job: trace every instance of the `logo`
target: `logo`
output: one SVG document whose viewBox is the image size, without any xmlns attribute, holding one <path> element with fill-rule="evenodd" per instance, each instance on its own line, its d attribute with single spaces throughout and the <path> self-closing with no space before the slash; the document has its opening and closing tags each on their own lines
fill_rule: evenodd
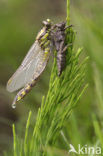
<svg viewBox="0 0 103 156">
<path fill-rule="evenodd" d="M 96 155 L 100 155 L 101 153 L 101 147 L 96 146 L 94 147 L 86 145 L 82 146 L 79 144 L 78 145 L 77 149 L 75 149 L 75 147 L 71 144 L 69 144 L 69 146 L 70 148 L 68 153 L 72 153 L 81 154 L 86 154 L 90 155 L 91 154 Z"/>
</svg>

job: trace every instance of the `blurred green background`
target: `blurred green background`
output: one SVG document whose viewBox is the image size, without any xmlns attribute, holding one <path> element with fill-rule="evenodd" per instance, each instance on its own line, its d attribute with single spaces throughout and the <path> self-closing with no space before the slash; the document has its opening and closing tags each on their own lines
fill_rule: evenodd
<svg viewBox="0 0 103 156">
<path fill-rule="evenodd" d="M 12 145 L 12 123 L 16 122 L 18 129 L 23 131 L 23 125 L 25 125 L 28 113 L 30 109 L 34 111 L 34 123 L 38 108 L 40 105 L 42 96 L 47 94 L 50 73 L 53 61 L 53 59 L 51 59 L 46 70 L 43 74 L 40 80 L 27 97 L 25 97 L 23 101 L 18 103 L 16 109 L 11 108 L 12 101 L 16 93 L 8 93 L 6 90 L 6 85 L 7 81 L 10 77 L 15 71 L 20 64 L 30 47 L 33 43 L 38 32 L 42 27 L 42 21 L 49 18 L 55 23 L 60 21 L 64 21 L 66 17 L 66 0 L 27 0 L 0 0 L 0 155 Z M 86 56 L 89 56 L 89 60 L 87 65 L 86 78 L 86 82 L 89 83 L 89 87 L 85 92 L 69 120 L 65 125 L 68 127 L 66 131 L 68 130 L 67 136 L 68 140 L 76 146 L 81 142 L 84 144 L 89 144 L 93 145 L 100 141 L 101 136 L 99 136 L 96 130 L 95 123 L 97 120 L 99 125 L 100 131 L 102 131 L 103 125 L 103 66 L 103 0 L 87 0 L 85 1 L 81 0 L 75 1 L 71 0 L 71 24 L 73 24 L 75 29 L 77 33 L 75 44 L 75 50 L 78 47 L 84 47 L 83 53 L 81 59 Z"/>
</svg>

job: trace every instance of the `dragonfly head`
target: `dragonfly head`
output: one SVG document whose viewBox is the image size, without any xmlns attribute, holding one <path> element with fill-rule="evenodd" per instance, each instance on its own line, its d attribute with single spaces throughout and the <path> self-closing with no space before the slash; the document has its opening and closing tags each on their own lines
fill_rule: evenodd
<svg viewBox="0 0 103 156">
<path fill-rule="evenodd" d="M 48 29 L 49 28 L 51 28 L 51 23 L 50 19 L 46 19 L 48 20 L 42 22 L 44 26 Z"/>
</svg>

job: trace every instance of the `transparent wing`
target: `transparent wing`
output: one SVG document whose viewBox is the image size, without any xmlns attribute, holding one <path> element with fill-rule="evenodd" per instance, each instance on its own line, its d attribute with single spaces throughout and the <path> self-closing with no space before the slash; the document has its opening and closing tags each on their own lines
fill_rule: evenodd
<svg viewBox="0 0 103 156">
<path fill-rule="evenodd" d="M 27 54 L 24 59 L 20 66 L 17 70 L 9 80 L 7 84 L 7 89 L 9 92 L 13 92 L 25 86 L 25 84 L 29 83 L 30 81 L 31 83 L 31 79 L 35 79 L 38 78 L 45 68 L 49 58 L 49 54 L 47 55 L 45 55 L 45 53 L 40 47 L 38 41 L 35 41 L 35 42 L 32 46 Z"/>
</svg>

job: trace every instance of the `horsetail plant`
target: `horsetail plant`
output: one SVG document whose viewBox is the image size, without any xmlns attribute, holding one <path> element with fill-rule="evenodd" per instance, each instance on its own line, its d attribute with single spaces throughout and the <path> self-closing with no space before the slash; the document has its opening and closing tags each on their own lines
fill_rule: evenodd
<svg viewBox="0 0 103 156">
<path fill-rule="evenodd" d="M 72 44 L 66 50 L 66 66 L 60 77 L 58 77 L 57 72 L 57 67 L 56 58 L 54 58 L 54 62 L 51 73 L 48 92 L 46 97 L 43 96 L 41 106 L 38 111 L 36 122 L 34 126 L 33 131 L 31 135 L 29 135 L 29 129 L 31 116 L 32 112 L 30 111 L 25 131 L 25 137 L 24 141 L 16 138 L 15 127 L 13 124 L 14 149 L 14 151 L 13 155 L 16 156 L 38 156 L 42 155 L 44 156 L 49 155 L 53 155 L 53 151 L 49 152 L 50 148 L 54 147 L 59 135 L 63 128 L 64 124 L 64 122 L 68 119 L 77 103 L 84 91 L 87 87 L 87 85 L 86 84 L 83 88 L 85 74 L 85 70 L 86 62 L 88 58 L 85 58 L 80 64 L 79 61 L 79 57 L 82 51 L 82 48 L 79 48 L 75 54 L 75 52 L 73 46 L 75 38 L 75 33 L 73 29 L 73 27 L 72 27 L 66 30 L 66 41 L 64 41 L 68 44 Z M 67 0 L 67 27 L 70 23 L 70 2 L 71 1 Z"/>
</svg>

